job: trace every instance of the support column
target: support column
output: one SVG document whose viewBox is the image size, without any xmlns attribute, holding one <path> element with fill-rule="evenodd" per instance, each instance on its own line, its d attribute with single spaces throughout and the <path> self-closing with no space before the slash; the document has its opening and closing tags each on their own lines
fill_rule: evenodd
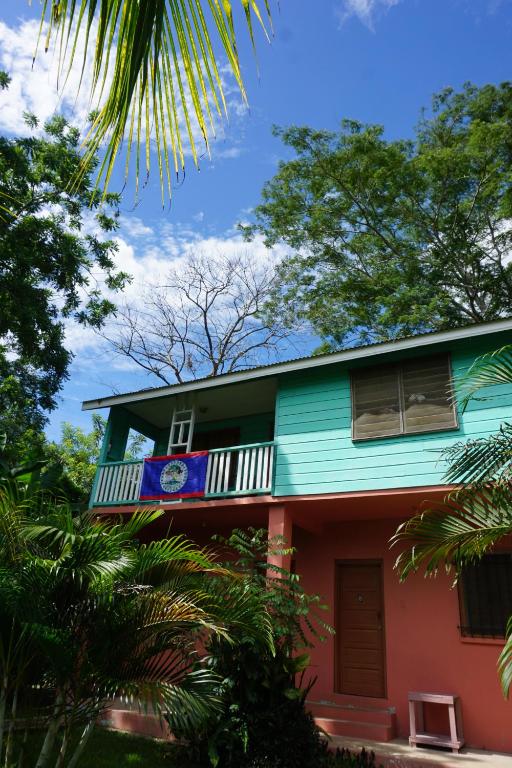
<svg viewBox="0 0 512 768">
<path fill-rule="evenodd" d="M 269 506 L 268 519 L 268 537 L 269 541 L 276 536 L 280 536 L 284 538 L 283 548 L 288 548 L 292 546 L 292 535 L 293 523 L 291 514 L 285 505 Z M 287 570 L 291 569 L 291 555 L 275 554 L 268 556 L 268 563 Z M 270 574 L 275 577 L 279 575 L 271 569 Z"/>
</svg>

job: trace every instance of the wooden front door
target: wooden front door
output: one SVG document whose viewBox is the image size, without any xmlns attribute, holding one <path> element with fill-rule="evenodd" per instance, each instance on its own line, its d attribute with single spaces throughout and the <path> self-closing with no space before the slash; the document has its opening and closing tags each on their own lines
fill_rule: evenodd
<svg viewBox="0 0 512 768">
<path fill-rule="evenodd" d="M 336 692 L 371 697 L 386 697 L 384 620 L 382 578 L 382 568 L 380 563 L 351 563 L 337 563 L 336 570 L 337 615 L 336 620 Z"/>
</svg>

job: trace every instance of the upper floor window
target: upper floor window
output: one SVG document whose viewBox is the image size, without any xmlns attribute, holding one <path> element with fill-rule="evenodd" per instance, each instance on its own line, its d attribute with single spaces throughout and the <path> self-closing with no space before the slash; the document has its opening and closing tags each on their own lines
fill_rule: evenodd
<svg viewBox="0 0 512 768">
<path fill-rule="evenodd" d="M 484 555 L 479 561 L 467 565 L 463 568 L 459 581 L 460 627 L 462 635 L 468 636 L 493 637 L 504 637 L 508 620 L 512 613 L 512 553 Z"/>
<path fill-rule="evenodd" d="M 452 384 L 450 360 L 448 355 L 438 355 L 432 357 L 417 359 L 395 364 L 356 371 L 352 373 L 352 439 L 357 440 L 457 428 L 456 410 L 452 398 Z"/>
</svg>

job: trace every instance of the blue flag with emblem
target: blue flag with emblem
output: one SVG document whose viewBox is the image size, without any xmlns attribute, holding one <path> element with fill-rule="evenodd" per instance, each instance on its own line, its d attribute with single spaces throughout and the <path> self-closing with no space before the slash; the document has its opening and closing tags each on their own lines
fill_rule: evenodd
<svg viewBox="0 0 512 768">
<path fill-rule="evenodd" d="M 145 458 L 139 499 L 144 500 L 161 500 L 173 498 L 187 498 L 204 496 L 206 479 L 208 456 L 208 450 L 190 453 L 159 457 Z"/>
</svg>

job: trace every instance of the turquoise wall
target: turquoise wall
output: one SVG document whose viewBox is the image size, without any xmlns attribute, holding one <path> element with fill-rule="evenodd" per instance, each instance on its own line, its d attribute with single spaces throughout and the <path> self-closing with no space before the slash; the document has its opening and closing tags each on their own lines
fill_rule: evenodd
<svg viewBox="0 0 512 768">
<path fill-rule="evenodd" d="M 487 402 L 473 401 L 463 415 L 459 412 L 459 429 L 354 442 L 351 438 L 351 410 L 349 370 L 365 366 L 360 361 L 356 364 L 335 365 L 280 377 L 276 409 L 276 440 L 277 444 L 274 495 L 320 494 L 440 484 L 442 480 L 445 466 L 439 456 L 440 450 L 462 439 L 482 437 L 497 430 L 504 419 L 512 419 L 512 386 L 504 385 L 484 391 L 486 396 L 497 395 Z M 384 362 L 421 357 L 443 351 L 451 352 L 453 374 L 455 379 L 468 369 L 477 356 L 496 349 L 512 340 L 501 335 L 485 339 L 468 340 L 450 345 L 438 345 L 399 355 L 386 355 Z M 377 361 L 373 358 L 366 363 L 375 365 Z"/>
</svg>

